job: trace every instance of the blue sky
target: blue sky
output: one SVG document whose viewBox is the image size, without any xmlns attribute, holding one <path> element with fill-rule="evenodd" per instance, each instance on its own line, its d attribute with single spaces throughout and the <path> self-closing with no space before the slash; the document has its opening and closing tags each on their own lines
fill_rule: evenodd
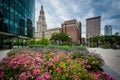
<svg viewBox="0 0 120 80">
<path fill-rule="evenodd" d="M 42 4 L 45 12 L 46 21 L 48 30 L 49 29 L 59 27 L 61 27 L 61 25 L 64 21 L 74 19 L 76 19 L 82 23 L 82 37 L 86 37 L 86 19 L 89 18 L 97 16 L 101 16 L 101 34 L 104 34 L 104 26 L 107 24 L 111 25 L 113 29 L 113 35 L 115 32 L 119 32 L 120 34 L 120 0 L 34 0 L 36 1 L 35 5 L 36 3 L 35 20 L 35 24 L 37 21 L 39 16 L 39 12 Z"/>
</svg>

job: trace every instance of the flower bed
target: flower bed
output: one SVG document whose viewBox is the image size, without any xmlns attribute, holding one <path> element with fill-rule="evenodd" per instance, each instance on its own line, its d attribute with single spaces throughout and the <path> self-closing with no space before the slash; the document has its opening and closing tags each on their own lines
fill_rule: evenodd
<svg viewBox="0 0 120 80">
<path fill-rule="evenodd" d="M 99 55 L 87 54 L 80 53 L 82 54 L 75 53 L 71 53 L 67 54 L 63 52 L 55 52 L 48 50 L 40 52 L 37 52 L 25 50 L 21 50 L 20 52 L 19 50 L 17 54 L 13 54 L 13 53 L 7 58 L 3 58 L 3 59 L 0 63 L 0 80 L 89 80 L 115 80 L 107 74 L 102 71 L 100 67 L 101 67 L 103 62 Z M 16 53 L 16 51 L 12 51 L 14 52 Z M 97 65 L 99 66 L 96 66 Z"/>
</svg>

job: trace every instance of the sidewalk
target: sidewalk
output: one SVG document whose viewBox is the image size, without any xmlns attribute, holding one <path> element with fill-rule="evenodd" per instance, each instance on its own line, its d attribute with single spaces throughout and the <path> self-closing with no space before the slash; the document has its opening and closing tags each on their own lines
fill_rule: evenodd
<svg viewBox="0 0 120 80">
<path fill-rule="evenodd" d="M 8 50 L 0 50 L 0 60 L 5 57 L 7 57 L 7 53 L 11 50 L 10 49 Z"/>
<path fill-rule="evenodd" d="M 97 48 L 88 48 L 89 51 L 92 51 L 96 53 L 101 55 L 104 60 L 105 63 L 103 67 L 103 70 L 112 76 L 117 80 L 120 80 L 120 50 L 107 49 Z"/>
</svg>

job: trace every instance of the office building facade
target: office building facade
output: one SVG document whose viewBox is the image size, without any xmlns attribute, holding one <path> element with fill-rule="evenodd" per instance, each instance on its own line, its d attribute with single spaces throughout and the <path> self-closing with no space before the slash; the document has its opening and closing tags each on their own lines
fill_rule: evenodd
<svg viewBox="0 0 120 80">
<path fill-rule="evenodd" d="M 13 39 L 17 37 L 18 38 L 24 39 L 33 38 L 34 34 L 35 20 L 35 0 L 0 0 L 0 48 L 4 47 L 4 45 L 8 45 L 12 43 Z M 7 43 L 4 42 L 7 41 Z"/>
<path fill-rule="evenodd" d="M 86 37 L 87 39 L 92 37 L 99 36 L 100 35 L 101 27 L 101 16 L 97 16 L 99 17 L 95 17 L 86 19 Z"/>
<path fill-rule="evenodd" d="M 109 36 L 107 35 L 112 35 L 112 26 L 110 25 L 105 25 L 104 31 L 104 35 Z"/>
<path fill-rule="evenodd" d="M 70 20 L 66 21 L 61 25 L 62 27 L 61 31 L 62 29 L 62 33 L 63 32 L 69 35 L 69 36 L 72 40 L 72 44 L 80 44 L 81 42 L 81 23 L 74 19 L 75 20 Z"/>
</svg>

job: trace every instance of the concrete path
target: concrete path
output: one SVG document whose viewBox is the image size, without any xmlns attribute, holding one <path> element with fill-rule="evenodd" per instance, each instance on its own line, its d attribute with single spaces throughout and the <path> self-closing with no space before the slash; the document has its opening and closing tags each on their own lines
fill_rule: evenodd
<svg viewBox="0 0 120 80">
<path fill-rule="evenodd" d="M 0 50 L 0 60 L 8 55 L 6 54 L 11 50 Z"/>
<path fill-rule="evenodd" d="M 105 65 L 103 67 L 104 71 L 108 72 L 111 76 L 113 76 L 116 80 L 120 80 L 120 50 L 107 49 L 97 48 L 88 48 L 89 51 L 92 51 L 96 53 L 101 55 L 105 62 Z"/>
</svg>

